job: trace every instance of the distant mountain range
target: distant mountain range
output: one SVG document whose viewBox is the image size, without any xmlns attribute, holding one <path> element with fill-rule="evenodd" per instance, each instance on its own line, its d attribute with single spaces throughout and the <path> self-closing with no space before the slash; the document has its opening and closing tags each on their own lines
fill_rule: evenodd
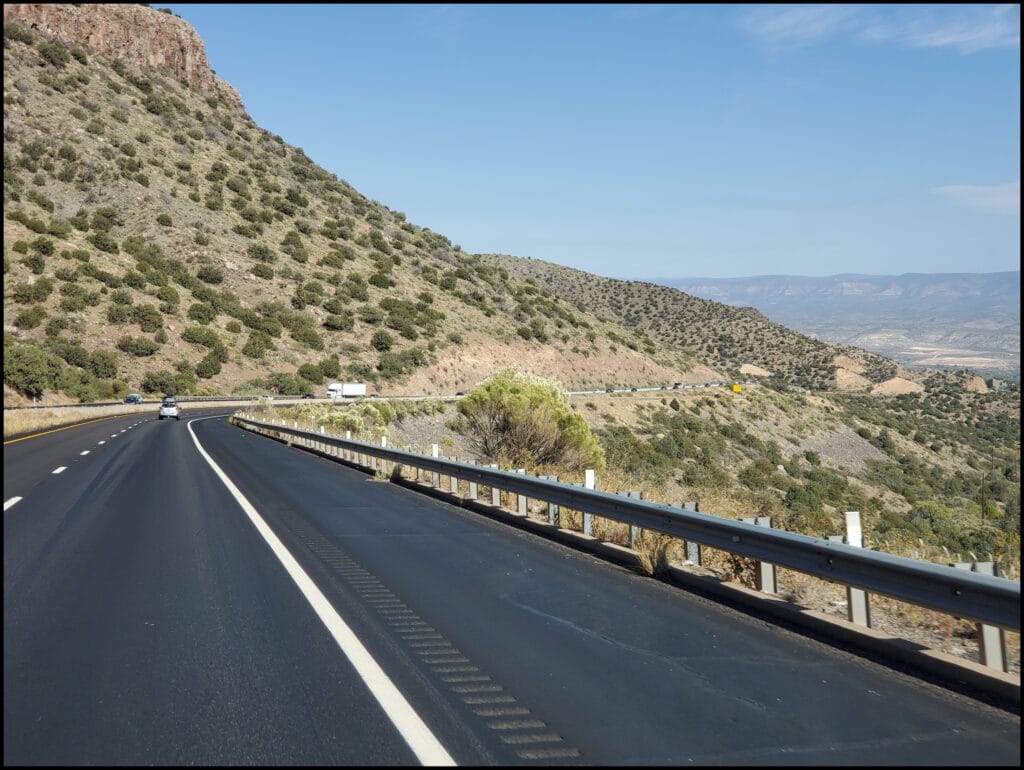
<svg viewBox="0 0 1024 770">
<path fill-rule="evenodd" d="M 754 307 L 771 320 L 824 341 L 860 347 L 892 358 L 909 367 L 968 367 L 987 375 L 1020 378 L 1020 271 L 994 273 L 906 274 L 895 276 L 848 274 L 820 277 L 770 275 L 738 278 L 677 278 L 655 279 L 656 283 L 675 288 L 692 295 L 730 305 Z"/>
</svg>

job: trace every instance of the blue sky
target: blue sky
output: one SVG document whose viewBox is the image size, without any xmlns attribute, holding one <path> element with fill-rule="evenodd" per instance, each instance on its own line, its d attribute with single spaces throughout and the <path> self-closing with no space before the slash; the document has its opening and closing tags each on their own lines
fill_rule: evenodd
<svg viewBox="0 0 1024 770">
<path fill-rule="evenodd" d="M 474 252 L 495 252 L 542 259 L 609 277 L 643 279 L 700 276 L 883 274 L 1020 270 L 1020 19 L 1018 6 L 392 5 L 170 5 L 171 9 L 197 29 L 215 72 L 236 87 L 255 121 L 367 195 Z"/>
</svg>

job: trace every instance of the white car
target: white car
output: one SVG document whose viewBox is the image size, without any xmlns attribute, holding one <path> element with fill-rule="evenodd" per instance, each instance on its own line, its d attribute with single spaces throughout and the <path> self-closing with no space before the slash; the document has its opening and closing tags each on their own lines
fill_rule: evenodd
<svg viewBox="0 0 1024 770">
<path fill-rule="evenodd" d="M 179 408 L 175 401 L 165 399 L 162 403 L 159 412 L 159 419 L 162 420 L 166 418 L 173 418 L 180 421 Z"/>
</svg>

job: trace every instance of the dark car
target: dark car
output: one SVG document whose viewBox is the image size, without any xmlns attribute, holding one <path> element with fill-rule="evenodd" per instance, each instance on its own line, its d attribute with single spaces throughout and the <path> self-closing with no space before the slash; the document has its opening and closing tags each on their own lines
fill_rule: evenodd
<svg viewBox="0 0 1024 770">
<path fill-rule="evenodd" d="M 632 392 L 637 392 L 637 388 L 635 387 L 631 387 L 630 390 Z"/>
<path fill-rule="evenodd" d="M 139 394 L 129 394 L 125 397 L 124 402 L 126 404 L 138 404 L 142 403 L 142 396 Z"/>
<path fill-rule="evenodd" d="M 614 391 L 614 389 L 609 387 L 610 388 L 606 388 L 605 392 L 608 393 L 613 393 Z"/>
<path fill-rule="evenodd" d="M 315 394 L 311 393 L 307 393 L 302 396 L 303 399 L 314 399 L 316 398 Z"/>
<path fill-rule="evenodd" d="M 465 392 L 463 391 L 459 391 L 454 395 L 457 397 L 461 397 L 465 395 Z"/>
</svg>

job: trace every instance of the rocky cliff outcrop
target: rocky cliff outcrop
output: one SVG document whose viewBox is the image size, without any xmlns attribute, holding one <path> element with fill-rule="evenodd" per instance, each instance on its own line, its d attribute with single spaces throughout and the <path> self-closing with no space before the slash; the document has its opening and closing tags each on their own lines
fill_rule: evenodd
<svg viewBox="0 0 1024 770">
<path fill-rule="evenodd" d="M 98 54 L 120 59 L 129 66 L 161 68 L 196 90 L 221 97 L 240 112 L 244 107 L 240 96 L 233 86 L 216 76 L 209 66 L 204 44 L 195 29 L 181 18 L 137 4 L 5 4 L 3 8 L 4 23 L 12 21 L 51 37 L 69 46 L 79 46 Z"/>
</svg>

